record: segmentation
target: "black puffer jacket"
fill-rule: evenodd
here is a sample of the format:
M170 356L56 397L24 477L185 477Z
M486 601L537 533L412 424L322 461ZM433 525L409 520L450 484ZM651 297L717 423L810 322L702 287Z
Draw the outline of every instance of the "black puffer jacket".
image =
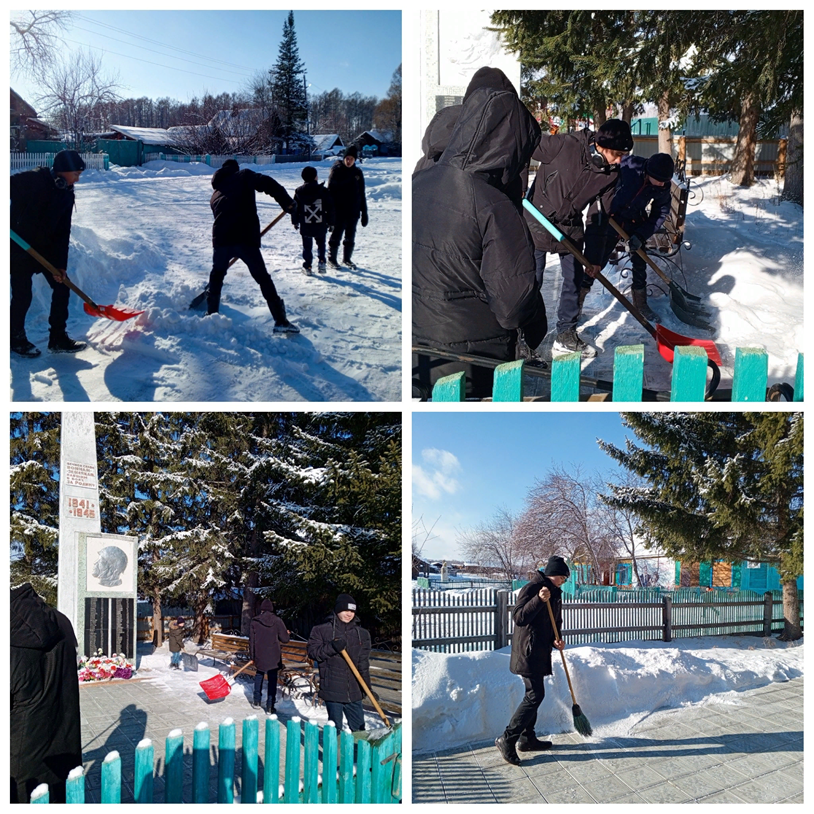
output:
M522 215L507 193L527 163L540 135L539 126L521 103L515 91L480 86L464 101L449 144L435 165L413 175L413 338L416 343L508 361L514 360L517 329L522 329L528 344L535 348L546 333L545 308L536 283L532 243Z
M296 208L291 214L292 224L299 227L301 234L305 236L320 237L326 234L328 226L333 225L335 221L333 198L323 184L315 181L303 184L296 189L294 197Z
M274 613L274 607L271 600L266 599L262 601L259 614L252 619L250 626L250 642L249 647L250 659L254 661L258 671L265 672L279 668L281 660L281 643L289 642L290 636L282 619Z
M609 210L618 176L618 166L603 164L599 167L592 159L593 132L586 128L578 132L543 136L532 157L541 162L531 189L531 202L568 237L578 242L584 237L583 212L591 203L600 198L605 212ZM565 251L561 245L530 213L526 213L526 220L529 225L536 249L547 252Z
M255 192L262 192L273 197L284 210L289 212L293 210L294 202L285 189L270 177L247 169L240 170L230 166L224 166L216 171L212 178L212 186L215 191L210 198L210 205L214 215L213 232L213 246L246 245L259 247L261 245L260 226L256 205Z
M11 591L10 683L11 697L10 742L11 802L28 803L31 792L41 783L49 784L51 802L65 802L65 781L70 771L82 764L79 694L77 667L76 639L70 622L65 615L45 604L28 583Z
M362 628L356 616L348 623L344 623L332 612L327 621L314 627L311 632L307 645L308 656L318 662L319 674L319 697L327 701L346 703L361 700L366 696L364 692L341 653L337 652L331 643L335 639L340 638L346 641L348 654L364 680L370 689L369 661L371 646L370 632Z
M333 198L334 205L338 217L343 219L356 218L367 211L364 175L356 163L349 169L342 160L335 163L330 172L328 182L328 190Z
M520 590L512 615L515 627L512 636L510 668L512 673L526 677L552 675L552 649L555 637L546 605L537 595L542 587L547 587L551 593L550 603L560 634L562 629L562 591L541 572L537 572L531 581Z
M59 269L67 269L72 214L75 202L74 187L58 188L50 169L42 167L10 176L10 227L46 259ZM44 271L42 267L12 240L11 255L15 264L21 262L27 265L34 271Z

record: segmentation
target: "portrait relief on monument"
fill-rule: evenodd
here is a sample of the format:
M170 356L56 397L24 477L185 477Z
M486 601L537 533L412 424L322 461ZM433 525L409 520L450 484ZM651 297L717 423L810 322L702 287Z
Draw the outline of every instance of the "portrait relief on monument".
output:
M89 537L86 539L87 553L87 563L86 588L88 592L123 593L132 592L134 555L128 546L118 543L112 543L109 538Z

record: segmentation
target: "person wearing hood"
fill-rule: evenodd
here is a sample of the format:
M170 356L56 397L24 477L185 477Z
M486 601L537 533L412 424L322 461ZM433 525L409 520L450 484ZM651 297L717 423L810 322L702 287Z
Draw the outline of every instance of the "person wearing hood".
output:
M512 637L510 667L511 672L522 677L525 688L525 694L502 735L496 739L495 744L505 761L513 765L521 765L517 751L543 751L552 748L552 742L536 739L535 728L538 709L544 698L544 676L552 674L552 648L564 650L564 642L556 637L546 605L549 601L555 618L557 632L562 630L562 586L571 574L563 557L551 556L547 564L519 591L513 612L514 629Z
M211 183L214 191L209 202L214 216L213 231L213 263L208 286L207 315L218 314L223 284L230 262L237 257L245 263L253 279L258 283L275 322L274 333L299 333L299 329L287 319L284 302L279 296L267 270L261 252L261 229L256 207L255 192L262 192L274 198L284 211L291 213L295 208L295 203L282 186L269 176L246 169L240 170L237 160L229 159L213 175Z
M282 619L274 613L274 606L271 600L265 599L261 602L259 614L253 618L250 625L249 646L249 655L256 668L252 708L261 708L262 692L264 677L268 678L266 713L275 714L278 669L282 659L281 645L290 641L290 635Z
M647 320L661 322L659 315L650 308L648 303L646 282L647 278L646 261L636 253L661 227L669 215L672 204L671 182L675 168L674 159L667 153L657 153L647 158L629 155L623 158L620 165L619 179L610 208L610 215L622 228L629 237L628 245L632 270L632 282L631 291L634 304ZM588 226L586 230L586 244L593 246L598 258L597 263L604 267L620 237L599 211L598 205L594 204L588 214ZM583 288L589 289L594 281L589 278L582 281Z
M487 69L468 90L445 149L434 164L413 174L413 344L505 361L514 361L519 335L533 349L543 340L547 330L545 308L536 283L533 244L520 209L519 179L539 141L540 128L503 74L495 69ZM467 396L482 398L491 395L493 370L461 362L429 363L429 356L418 353L418 377L421 390L428 390L440 377L464 370L467 375Z
M169 629L169 647L171 655L170 665L170 669L181 670L181 665L182 655L184 648L185 620L183 616L179 616L170 622Z
M66 801L65 783L69 773L82 765L79 689L77 666L77 642L71 623L65 615L47 605L28 582L11 590L10 614L11 624L9 673L11 697L10 740L11 803L29 803L30 795L37 786L43 783L49 785L50 802L62 803Z
M365 693L342 654L344 649L370 689L370 663L371 640L369 632L362 627L356 614L357 606L353 597L347 594L340 594L336 601L334 610L323 624L315 626L312 630L307 645L307 655L318 663L319 675L319 696L325 703L329 719L334 722L338 733L343 729L343 714L352 732L365 730L365 724L362 703Z
M328 265L334 269L339 269L338 252L340 242L343 247L343 264L352 270L357 269L351 258L354 250L357 224L361 219L362 228L368 225L368 216L364 176L361 169L356 165L359 150L352 144L346 151L341 161L336 162L329 173L328 188L335 206L335 222L329 241Z
M543 137L533 156L540 164L527 196L536 208L579 248L583 249L584 235L583 210L599 199L605 212L609 211L618 176L619 163L634 147L629 125L622 120L609 119L595 133L587 128L575 133L560 133ZM592 264L587 270L529 213L525 213L534 241L538 285L542 286L547 253L559 253L562 272L562 284L557 313L556 334L553 350L554 355L577 352L588 358L596 355L596 350L577 334L576 326L587 289L582 287L584 273L593 278L602 266Z
M333 225L335 217L332 197L323 184L317 182L318 172L314 166L306 166L300 174L305 183L296 189L294 197L296 207L291 216L293 226L300 231L303 248L303 269L306 274L311 274L313 258L313 243L316 241L318 266L319 272L326 272L326 238L329 227Z
M75 204L74 186L85 169L85 164L78 151L64 150L55 154L52 168L42 167L12 175L10 182L10 228L58 270L60 276L56 277L15 242L11 241L10 262L11 279L10 344L11 351L23 357L33 358L40 355L40 350L28 340L25 329L25 320L32 301L32 283L34 275L41 273L52 290L49 320L50 331L48 348L53 353L76 353L87 346L70 338L67 333L70 290L64 283L68 261L72 215Z

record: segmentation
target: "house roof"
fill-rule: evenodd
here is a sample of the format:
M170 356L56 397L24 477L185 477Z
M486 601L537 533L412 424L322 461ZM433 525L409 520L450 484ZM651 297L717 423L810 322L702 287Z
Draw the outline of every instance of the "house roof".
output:
M168 130L161 128L147 128L113 125L111 125L111 130L119 133L129 139L140 141L144 144L159 145L170 145L175 143L174 137Z
M311 137L315 144L315 151L327 150L334 146L338 142L340 146L344 146L342 140L338 134L313 134Z
M369 130L364 132L356 139L361 139L364 135L368 135L376 141L380 143L391 143L393 140L393 132L385 130Z

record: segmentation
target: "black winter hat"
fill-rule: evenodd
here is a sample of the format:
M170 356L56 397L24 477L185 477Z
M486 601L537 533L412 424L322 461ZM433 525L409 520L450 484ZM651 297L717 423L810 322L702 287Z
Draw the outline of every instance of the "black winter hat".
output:
M274 612L274 607L273 602L269 599L265 599L261 602L260 609L260 613L268 611L270 612Z
M358 158L358 149L356 145L352 145L345 150L345 156L353 156L354 158Z
M179 625L183 625L185 624L185 620L183 616L178 616L176 619L176 623Z
M340 594L337 598L334 611L337 614L343 611L352 611L355 613L357 609L356 601L353 597L347 594Z
M665 153L656 153L647 159L645 166L645 173L659 181L666 182L671 180L673 176L675 167L674 161L671 156Z
M222 164L222 169L233 172L237 172L239 170L239 166L238 162L234 159L228 159Z
M609 119L602 125L596 133L594 139L596 144L607 149L629 152L633 149L633 140L630 128L627 122L617 119Z
M563 576L567 578L570 576L570 570L563 558L555 555L549 558L544 570L544 574L548 577L555 576Z
M309 182L316 180L317 176L317 171L315 167L311 166L307 166L301 171L301 176L304 181Z
M53 162L53 170L56 172L65 172L84 171L86 167L85 163L78 152L73 150L64 150L55 154Z

